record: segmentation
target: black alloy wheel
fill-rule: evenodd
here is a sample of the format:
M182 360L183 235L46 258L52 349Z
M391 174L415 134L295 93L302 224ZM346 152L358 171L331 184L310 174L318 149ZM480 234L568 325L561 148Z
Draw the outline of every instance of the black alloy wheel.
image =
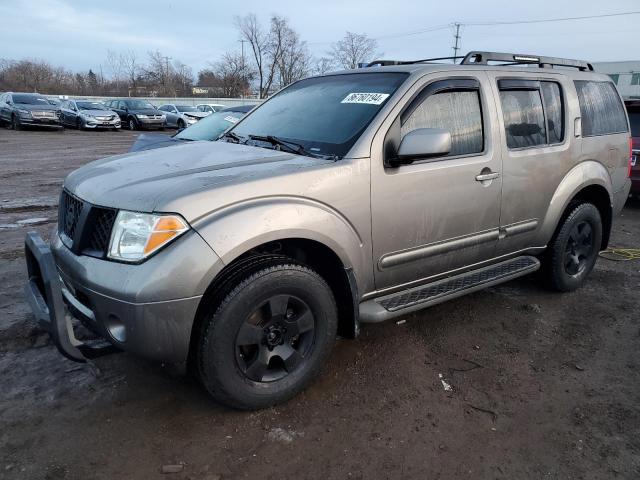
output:
M251 380L259 382L267 382L281 379L295 371L308 356L314 345L315 318L308 305L299 298L288 295L277 295L272 297L256 309L240 328L235 341L236 351L236 360L241 371Z

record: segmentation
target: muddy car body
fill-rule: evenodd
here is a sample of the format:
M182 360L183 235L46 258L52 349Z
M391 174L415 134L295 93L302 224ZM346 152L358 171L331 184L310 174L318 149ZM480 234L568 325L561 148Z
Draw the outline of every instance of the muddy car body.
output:
M26 239L30 277L27 293L38 318L53 334L63 354L79 360L95 351L66 334L65 308L114 346L159 360L191 363L209 392L221 402L240 408L259 408L288 399L307 385L325 362L335 335L357 336L360 322L384 321L542 268L548 285L562 292L579 288L593 267L599 250L606 248L613 216L621 209L629 192L629 126L620 97L608 77L595 74L586 62L472 51L460 65L417 62L377 62L376 66L303 80L279 92L240 121L218 142L198 142L103 159L78 170L66 178L60 204L60 222L49 249L35 235ZM542 68L486 65L490 61L533 64Z

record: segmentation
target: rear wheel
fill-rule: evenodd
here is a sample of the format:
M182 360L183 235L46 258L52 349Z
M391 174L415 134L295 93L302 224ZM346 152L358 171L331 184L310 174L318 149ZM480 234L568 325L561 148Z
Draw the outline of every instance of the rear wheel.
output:
M197 347L197 361L202 383L214 399L228 406L243 409L259 409L285 401L304 389L319 372L331 350L337 332L337 311L333 295L329 286L316 272L289 259L281 259L255 262L250 269L244 269L232 285L227 285L230 291L219 304L210 306Z
M602 240L602 223L599 211L592 203L582 203L574 206L562 224L549 246L543 261L543 271L548 286L552 289L565 292L575 290L582 285L595 265Z

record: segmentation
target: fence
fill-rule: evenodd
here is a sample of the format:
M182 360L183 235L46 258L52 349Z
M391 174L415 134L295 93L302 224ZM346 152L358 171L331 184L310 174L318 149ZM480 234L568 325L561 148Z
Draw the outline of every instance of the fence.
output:
M249 104L254 105L261 103L263 99L249 98L244 99L238 98L204 98L184 97L180 98L172 97L126 97L132 99L138 99L147 101L156 106L165 104L188 105L196 106L195 105L208 103L213 104L220 104L229 107ZM45 97L58 99L63 98L70 98L88 101L97 101L101 102L115 98L122 98L120 97L79 96L47 95Z

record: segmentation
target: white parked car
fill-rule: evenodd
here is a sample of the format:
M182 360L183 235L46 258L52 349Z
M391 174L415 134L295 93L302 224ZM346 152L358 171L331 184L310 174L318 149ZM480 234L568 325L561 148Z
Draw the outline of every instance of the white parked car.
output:
M224 109L228 107L227 106L220 104L199 104L195 107L200 111L205 113L208 115L212 113L214 113Z

